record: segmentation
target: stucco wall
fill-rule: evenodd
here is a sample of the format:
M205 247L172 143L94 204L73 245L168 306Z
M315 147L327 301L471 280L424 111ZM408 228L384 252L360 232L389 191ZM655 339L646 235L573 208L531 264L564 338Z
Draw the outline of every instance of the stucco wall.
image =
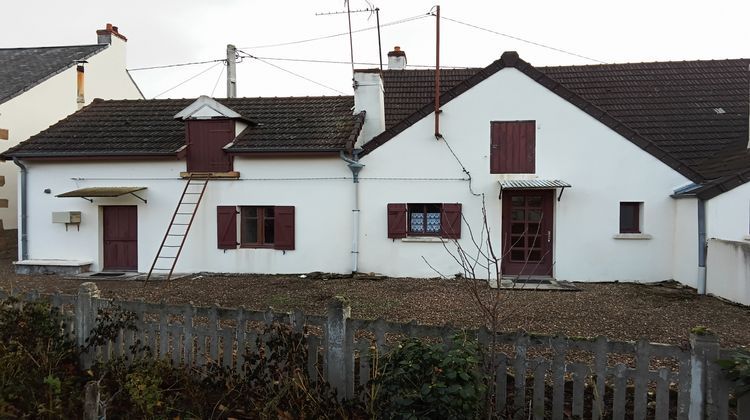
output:
M536 177L547 179L562 179L572 185L555 205L554 251L554 274L557 279L588 281L658 281L673 278L673 259L675 202L669 195L677 187L686 184L688 180L580 110L514 69L504 69L444 106L441 116L441 132L471 176L473 191L485 194L491 232L496 248L500 247L501 218L498 181L502 176L489 174L490 120L536 120ZM467 181L444 181L439 178L458 179L466 176L442 140L433 137L433 117L427 117L363 158L362 185L362 241L360 258L362 271L377 271L385 274L423 277L436 275L421 258L426 259L442 273L448 275L458 272L460 267L450 258L440 243L416 243L386 238L386 204L393 202L461 202L468 222L476 232L481 226L481 199L471 195ZM644 201L643 229L653 238L646 240L620 240L612 238L619 230L619 201ZM471 248L468 232L464 226L461 244Z
M746 183L707 201L706 206L707 228L707 237L727 240L740 241L750 239L750 183Z
M722 297L731 301L750 306L750 244L745 242L710 239L708 243L707 280L707 293Z
M12 147L54 124L77 110L76 98L76 70L73 66L0 105L0 128L9 129L9 140L0 140L0 152ZM89 58L85 68L85 100L88 105L94 98L111 99L141 99L141 94L125 70L125 43L113 36L113 44L104 50ZM5 177L5 185L0 188L0 198L8 199L9 204L8 208L0 208L0 218L5 229L17 229L17 166L11 162L0 162L0 175Z
M691 287L697 288L699 272L698 271L698 200L694 198L674 199L675 209L674 217L675 223L673 257L673 279Z
M239 159L235 159L235 169L241 173L241 179L210 181L177 266L177 272L224 272L303 273L313 271L350 272L351 243L350 239L353 192L351 176L343 161L337 158L303 159ZM144 272L148 270L186 182L178 178L179 172L185 170L185 161L151 162L82 163L29 163L29 259L61 259L94 260L94 271L102 268L102 244L101 205L138 205L138 270ZM272 249L217 250L216 205L295 205L296 250L286 252ZM92 204L80 198L56 198L55 195L74 189L93 186L144 186L149 189L138 193L149 202L145 204L131 196L108 199L95 199ZM82 211L80 230L70 226L67 232L64 225L51 223L52 211ZM51 194L43 193L46 188L51 189Z

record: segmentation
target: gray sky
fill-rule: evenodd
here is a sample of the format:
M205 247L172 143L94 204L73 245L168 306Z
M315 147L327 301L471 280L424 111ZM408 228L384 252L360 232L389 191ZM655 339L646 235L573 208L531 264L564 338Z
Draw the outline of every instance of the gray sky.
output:
M266 45L325 36L348 31L346 15L315 16L315 12L344 11L344 0L306 0L272 1L240 0L125 0L5 1L2 7L4 19L0 29L0 47L46 46L96 43L95 30L113 22L128 39L128 68L135 68L224 58L228 42L257 57L349 61L349 36L278 47L257 48ZM750 0L679 1L671 0L571 0L503 1L440 0L442 16L605 62L632 62L750 57ZM238 65L238 96L286 96L351 94L351 65L280 61L267 61L332 88L323 87L289 74L260 61L248 58ZM448 66L485 66L508 50L517 50L522 58L535 65L594 64L595 62L442 19L441 26L441 64ZM205 70L203 74L158 97L226 96L224 64L211 63L175 68L135 71L131 73L148 99ZM382 28L383 57L396 44L406 51L409 64L435 65L435 18L423 17ZM414 17L425 16L437 2L433 0L370 0L380 11L381 25ZM355 62L378 63L376 30L354 33ZM374 26L376 17L364 12L352 14L353 30ZM366 0L351 0L351 9L368 8Z

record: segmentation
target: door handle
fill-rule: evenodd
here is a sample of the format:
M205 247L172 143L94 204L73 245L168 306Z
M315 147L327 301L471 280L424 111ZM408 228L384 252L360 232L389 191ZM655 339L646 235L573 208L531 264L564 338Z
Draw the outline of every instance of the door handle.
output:
M549 244L551 241L551 232L552 231L548 230L547 235L547 240Z

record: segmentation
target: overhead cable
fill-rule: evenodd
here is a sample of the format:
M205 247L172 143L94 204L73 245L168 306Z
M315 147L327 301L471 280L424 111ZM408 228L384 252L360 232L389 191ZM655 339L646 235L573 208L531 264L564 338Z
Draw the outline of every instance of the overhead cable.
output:
M137 71L146 70L159 69L175 67L195 65L202 64L218 62L225 61L225 59L216 59L214 60L210 60L194 62L179 63L164 65L145 67L138 68L128 69L128 71Z
M503 33L479 26L448 17L442 16L441 18L452 22L501 36L532 45L551 50L591 61L602 64L607 64L606 62L582 55L536 42L528 40L515 36Z
M194 79L211 70L221 63L218 62L213 65L207 68L185 80L170 88L154 96L152 99L155 99L160 96L165 94L178 87Z
M263 59L252 55L239 49L238 48L237 52L243 54L247 57L254 59L285 72L307 81L315 84L338 93L342 95L347 95L347 94L339 90L321 83L297 73L279 66Z

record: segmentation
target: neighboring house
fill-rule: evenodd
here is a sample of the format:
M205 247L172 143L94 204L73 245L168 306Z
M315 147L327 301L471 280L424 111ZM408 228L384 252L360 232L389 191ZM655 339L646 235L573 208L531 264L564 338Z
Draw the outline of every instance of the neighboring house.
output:
M750 224L750 172L748 152L748 59L534 68L511 51L485 69L442 70L439 124L435 122L433 96L435 71L397 69L356 71L354 97L219 99L96 102L1 156L20 159L28 168L29 229L26 259L56 258L93 261L93 270L120 269L148 271L189 177L211 177L175 270L180 271L283 273L357 271L420 277L457 274L463 270L442 244L453 239L470 252L481 239L484 207L495 252L502 256L503 275L578 281L658 281L672 279L704 289L706 237L744 241ZM75 229L49 222L52 211L80 211L83 219ZM393 67L406 62L400 50L389 58Z
M142 95L126 70L126 38L118 32L118 28L108 24L106 28L97 31L97 44L89 45L25 48L0 48L0 151L4 151L64 118L95 98L112 99L116 98L133 99L142 99ZM17 229L17 177L18 167L11 162L0 163L0 227L7 229Z

